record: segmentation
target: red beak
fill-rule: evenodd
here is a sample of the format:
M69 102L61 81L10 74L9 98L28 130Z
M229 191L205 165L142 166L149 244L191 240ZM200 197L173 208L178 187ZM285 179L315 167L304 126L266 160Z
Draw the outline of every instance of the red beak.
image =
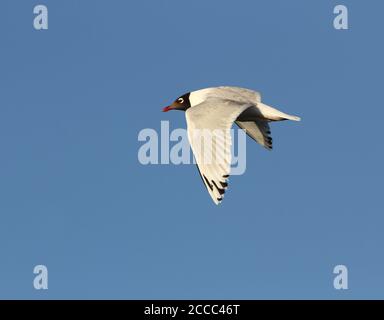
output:
M168 106L164 108L163 109L162 111L164 112L167 112L173 109L171 106Z

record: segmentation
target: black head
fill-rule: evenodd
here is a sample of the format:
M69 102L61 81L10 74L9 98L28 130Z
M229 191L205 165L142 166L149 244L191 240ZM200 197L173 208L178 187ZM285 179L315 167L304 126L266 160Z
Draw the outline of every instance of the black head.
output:
M162 112L166 112L172 110L180 110L185 111L189 108L191 107L190 101L189 96L190 98L190 93L186 93L175 100L171 105L164 108Z

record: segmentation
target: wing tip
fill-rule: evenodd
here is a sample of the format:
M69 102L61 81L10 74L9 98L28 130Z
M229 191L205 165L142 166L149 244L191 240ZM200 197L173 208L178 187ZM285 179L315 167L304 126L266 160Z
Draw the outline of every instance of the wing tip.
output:
M215 200L214 198L214 202L217 206L220 205L223 199L224 198L216 198Z
M296 121L300 122L301 121L301 117L297 116L291 116L289 119L289 120Z

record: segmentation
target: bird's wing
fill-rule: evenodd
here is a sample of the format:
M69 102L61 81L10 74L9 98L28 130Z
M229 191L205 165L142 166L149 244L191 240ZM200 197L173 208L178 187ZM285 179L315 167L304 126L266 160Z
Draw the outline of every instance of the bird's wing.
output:
M229 86L225 87L220 87L222 88L229 91L233 92L245 98L251 102L254 103L261 102L261 95L259 92L252 90L244 88L238 87Z
M270 150L272 149L272 140L271 133L269 125L267 121L260 120L256 120L254 121L236 121L236 124L241 128L252 138L267 149Z
M215 203L219 204L222 200L228 185L228 179L230 174L231 158L231 147L232 143L230 130L234 121L243 111L252 106L249 104L242 104L234 101L215 98L210 98L202 103L190 108L186 112L186 118L188 129L188 137L202 179L210 195Z

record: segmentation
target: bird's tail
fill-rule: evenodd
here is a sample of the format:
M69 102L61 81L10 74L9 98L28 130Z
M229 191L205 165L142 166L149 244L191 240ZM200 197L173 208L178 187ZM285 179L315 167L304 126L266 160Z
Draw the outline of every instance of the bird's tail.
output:
M297 116L291 115L286 114L284 117L284 119L295 121L301 121L301 118Z
M296 121L300 121L301 119L300 117L292 115L287 114L276 109L260 102L256 105L258 105L260 111L265 118L274 121L289 120Z

